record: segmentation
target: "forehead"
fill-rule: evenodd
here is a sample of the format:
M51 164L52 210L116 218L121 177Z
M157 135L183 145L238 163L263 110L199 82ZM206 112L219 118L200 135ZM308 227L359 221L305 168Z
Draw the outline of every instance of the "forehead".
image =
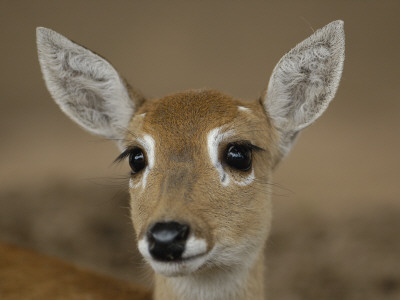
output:
M266 116L258 102L244 102L240 101L216 91L203 90L205 91L191 91L170 95L160 99L148 102L142 107L134 118L130 129L137 134L150 134L157 142L167 143L170 148L187 148L197 144L205 139L207 134L213 129L221 127L224 130L233 130L245 138L252 139L257 139L257 135L263 140L263 130L266 135L269 127ZM252 132L252 128L264 128L255 134L256 131Z
M214 91L201 91L197 92L193 91L191 92L181 93L165 97L155 102L146 115L144 126L144 130L150 130L154 128L158 130L166 131L174 135L191 135L203 132L215 127L234 120L238 114L237 102L229 97Z

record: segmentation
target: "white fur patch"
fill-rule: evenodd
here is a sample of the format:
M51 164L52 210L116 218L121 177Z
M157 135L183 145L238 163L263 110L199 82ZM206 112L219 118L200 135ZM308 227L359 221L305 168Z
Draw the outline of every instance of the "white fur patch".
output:
M214 272L209 272L197 274L190 274L187 276L168 278L176 293L183 299L213 300L228 299L241 299L248 275L249 269L252 267L259 252L253 250L254 242L246 243L246 241L242 241L234 245L227 246L222 244L216 244L212 250L208 254L205 266L209 265L215 268Z
M198 239L193 236L191 236L187 241L185 247L185 249L182 255L183 258L188 258L197 256L205 253L207 249L207 244L205 240L203 239Z
M160 262L153 259L148 249L148 243L146 238L139 240L138 245L139 251L155 272L168 277L167 280L177 294L183 299L213 300L228 299L237 299L241 294L245 285L249 270L254 264L259 252L253 250L262 248L261 246L264 242L263 237L266 235L261 235L257 238L253 237L241 240L240 242L234 242L227 240L217 244L208 252L203 255L199 254L201 250L206 248L205 241L193 237L189 247L197 250L188 250L195 256L189 256L189 258L180 262ZM214 272L195 273L202 266L209 266L214 268Z
M184 260L177 262L162 262L154 260L151 255L148 249L149 245L146 237L138 241L138 247L139 251L145 259L151 266L155 272L169 277L172 276L187 275L194 272L204 264L208 260L209 252L207 255L203 246L206 241L193 239L189 248L188 252L197 253L196 255L192 255L184 257ZM186 249L185 251L183 255L185 255Z
M167 281L171 286L180 299L214 300L229 299L244 299L244 292L247 284L246 279L249 275L249 272L256 262L257 258L262 250L265 243L266 232L263 230L257 234L251 234L239 240L232 240L229 236L225 235L220 236L214 246L207 254L207 259L204 263L204 268L201 270L206 270L211 267L213 271L197 272L183 276L167 278Z
M221 132L221 127L213 129L208 133L207 138L207 147L211 162L218 172L220 177L220 181L223 186L227 186L230 181L229 175L225 171L222 165L219 160L218 150L219 144L229 136L233 135L234 131L230 130L226 132Z
M222 126L217 128L213 129L208 133L207 138L207 147L211 162L218 172L219 173L220 181L223 186L228 186L231 180L231 176L225 171L220 161L219 162L219 157L218 152L219 144L227 138L233 135L235 131L231 130L225 132L221 132ZM254 168L251 173L246 177L245 177L243 181L238 181L233 178L233 183L243 186L251 184L255 179Z
M140 181L136 183L133 182L132 177L129 182L129 186L131 189L140 187L141 185L143 190L146 187L147 179L149 173L154 166L155 162L155 142L153 138L149 135L147 134L142 137L144 138L139 138L137 139L138 143L142 146L146 153L147 159L147 166L144 171L144 172Z
M207 260L204 265L213 267L215 271L196 274L180 277L168 278L174 288L176 293L183 299L213 300L228 299L242 299L244 288L250 269L254 264L258 255L260 250L255 252L255 249L261 249L261 245L265 242L262 237L265 235L260 235L258 238L252 237L233 243L226 240L216 244L207 256Z
M238 106L238 110L241 111L247 112L249 113L252 111L248 108L243 106Z
M134 187L135 189L135 185L132 178L130 178L129 181L129 188L133 189Z
M188 275L198 270L207 260L208 254L200 256L177 262L162 262L154 260L150 260L149 262L151 266L155 272L163 275L169 277Z
M142 238L142 239L138 241L138 249L141 254L144 258L148 260L151 259L151 256L149 251L148 248L149 247L148 242L146 238Z
M149 135L147 134L143 136L144 144L143 142L143 147L144 147L147 154L148 161L148 165L150 169L150 170L154 167L155 161L155 140Z
M222 269L217 269L212 273L205 274L184 276L169 278L167 280L172 286L176 294L182 299L211 300L217 300L228 299L230 300L243 298L240 291L242 291L246 281L245 280L247 272L241 272L237 270L232 270L226 271Z
M246 177L245 177L243 181L240 181L234 180L235 183L241 186L245 186L250 184L254 182L255 178L254 168L253 170L252 168L252 172Z

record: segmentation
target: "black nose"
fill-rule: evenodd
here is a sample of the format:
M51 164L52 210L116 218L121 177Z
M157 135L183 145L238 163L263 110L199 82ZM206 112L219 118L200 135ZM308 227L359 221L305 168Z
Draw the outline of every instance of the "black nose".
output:
M172 261L180 259L185 248L185 244L189 234L189 226L175 222L166 222L164 223L157 223L152 226L147 233L149 244L149 250L153 258L164 261Z

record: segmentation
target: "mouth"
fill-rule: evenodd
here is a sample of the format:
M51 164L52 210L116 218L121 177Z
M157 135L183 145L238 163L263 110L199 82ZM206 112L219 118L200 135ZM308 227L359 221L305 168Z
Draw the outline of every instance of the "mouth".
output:
M153 260L160 263L172 263L181 264L189 262L198 258L206 255L206 253L203 253L195 255L188 257L183 257L178 259L174 259L172 256L170 259L166 260L162 260L152 257L152 261Z
M145 239L141 239L138 244L138 248L140 252L145 259L150 265L155 272L169 277L186 275L194 272L206 264L209 259L210 253L207 249L206 245L201 242L194 243L193 241L187 243L186 248L182 255L178 258L171 255L171 257L165 256L161 259L158 259L150 253L148 241Z
M154 271L165 276L172 277L186 275L192 273L196 271L200 268L207 262L208 258L208 253L204 253L189 257L183 258L177 260L165 261L158 260L151 257L145 257L146 261L150 264Z
M154 236L146 236L138 241L138 249L147 262L148 262L155 272L167 276L175 276L186 275L194 272L206 264L208 260L211 252L207 250L207 242L201 238L197 238L193 235L187 238L183 241L179 240L163 241L171 236L163 232L154 234L158 240L154 241Z

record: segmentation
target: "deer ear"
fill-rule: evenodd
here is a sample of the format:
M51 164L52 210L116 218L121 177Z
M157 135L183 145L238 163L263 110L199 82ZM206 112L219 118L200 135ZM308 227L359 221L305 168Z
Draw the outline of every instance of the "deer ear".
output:
M262 99L264 107L280 135L280 149L283 156L289 151L299 131L314 122L325 110L337 91L342 72L344 59L344 36L343 21L338 20L333 22L318 30L312 35L283 56L274 69L270 79L268 87Z
M48 89L56 102L69 117L85 129L95 134L114 139L122 139L131 118L136 108L143 101L141 97L136 95L131 97L126 85L112 65L104 59L85 48L71 41L59 34L47 28L37 28L37 43L40 66Z

